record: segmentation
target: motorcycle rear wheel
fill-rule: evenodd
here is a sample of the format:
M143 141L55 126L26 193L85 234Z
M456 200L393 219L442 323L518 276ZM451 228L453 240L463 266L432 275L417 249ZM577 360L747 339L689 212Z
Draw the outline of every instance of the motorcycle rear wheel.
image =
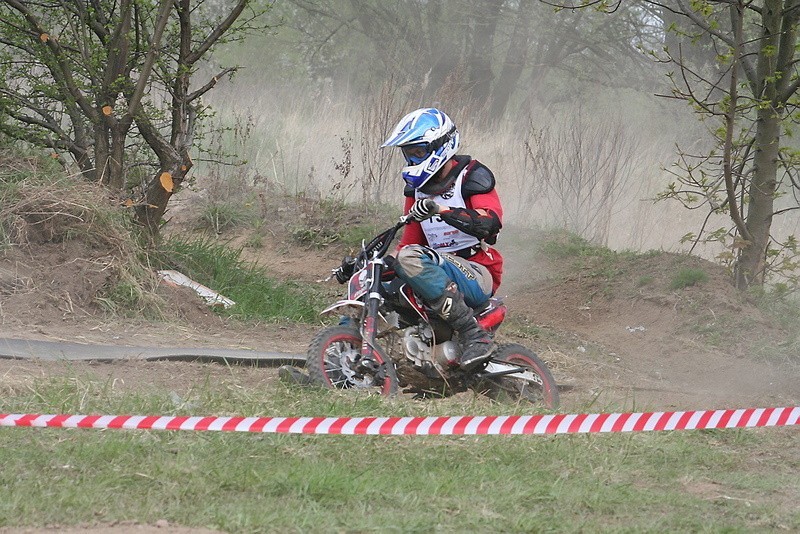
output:
M383 395L390 396L396 394L399 386L394 364L381 349L376 347L374 366L360 365L362 339L358 329L351 326L336 326L322 329L313 339L307 352L306 369L312 382L333 389L364 389L377 391Z
M515 402L520 400L527 401L533 404L542 405L549 409L557 409L560 403L558 387L551 373L544 362L533 352L521 345L513 343L499 345L493 358L495 362L522 367L541 380L532 381L510 375L488 378L489 385L486 395L494 400Z

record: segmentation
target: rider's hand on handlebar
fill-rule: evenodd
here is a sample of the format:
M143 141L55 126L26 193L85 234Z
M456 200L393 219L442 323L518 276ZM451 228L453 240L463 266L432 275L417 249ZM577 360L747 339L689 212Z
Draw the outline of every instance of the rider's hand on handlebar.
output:
M333 271L336 280L341 284L347 282L354 272L355 267L356 259L349 256L345 256L342 261L341 266Z
M416 221L423 221L434 216L438 213L439 207L437 203L431 199L417 199L409 210L409 216Z

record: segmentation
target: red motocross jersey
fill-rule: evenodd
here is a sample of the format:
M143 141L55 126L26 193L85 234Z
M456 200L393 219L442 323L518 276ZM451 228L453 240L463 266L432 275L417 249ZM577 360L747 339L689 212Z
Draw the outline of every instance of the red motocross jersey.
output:
M469 258L469 261L485 266L489 271L493 280L493 288L491 292L495 293L501 282L503 267L503 257L495 248L488 246L485 250L481 249ZM496 191L493 187L490 191L469 196L465 198L466 208L476 210L485 210L493 212L502 222L503 212L499 197ZM399 244L399 248L413 244L430 246L419 222L412 222L406 226ZM414 196L405 196L404 215L408 213L415 200Z

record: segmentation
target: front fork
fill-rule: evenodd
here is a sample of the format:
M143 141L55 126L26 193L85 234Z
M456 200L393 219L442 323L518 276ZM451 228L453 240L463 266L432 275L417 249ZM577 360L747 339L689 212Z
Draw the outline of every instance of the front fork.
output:
M360 327L362 340L360 364L381 378L386 374L381 370L380 358L376 356L376 343L379 309L383 301L381 293L381 279L384 263L382 259L376 257L371 259L369 263L370 269L369 290L366 296L365 305ZM389 365L389 361L382 364Z

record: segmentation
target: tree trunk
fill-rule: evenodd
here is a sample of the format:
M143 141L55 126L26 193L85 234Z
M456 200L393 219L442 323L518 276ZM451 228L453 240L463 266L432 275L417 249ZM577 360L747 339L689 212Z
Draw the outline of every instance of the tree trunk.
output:
M109 177L108 184L111 189L116 192L121 192L125 185L125 171L124 167L125 153L125 142L127 138L127 127L123 128L116 128L112 130L111 147L109 166Z
M755 285L763 285L765 272L766 252L770 237L770 233L774 210L774 201L777 184L778 160L781 118L772 107L760 111L756 135L753 176L748 193L749 201L746 225L752 239L742 250L736 266L736 286L742 289Z
M104 184L109 184L109 162L111 158L111 151L109 143L109 137L107 134L107 127L102 119L98 123L94 125L94 144L95 162L96 168L94 176L87 176L91 181L98 181Z
M531 16L530 9L532 0L520 0L517 12L517 17L506 58L494 87L491 98L491 107L493 120L499 121L505 112L511 97L515 90L526 63L528 52L528 44L530 40L530 30Z
M144 197L144 202L136 207L136 220L146 228L152 239L157 238L168 203L173 193L180 185L189 170L179 162L173 162L161 168L159 175L154 177L148 184Z
M778 97L777 82L781 78L778 74L777 55L773 52L779 49L782 5L780 0L765 0L762 12L762 21L764 30L758 62L758 78L761 83L760 91L754 91L755 95L770 105L760 107L757 114L753 168L753 174L748 193L749 201L746 224L751 239L742 249L735 267L736 284L738 288L742 289L755 285L764 285L767 247L769 243L777 181L781 121L784 110Z
M494 76L491 68L493 53L494 37L503 0L484 0L475 10L476 25L471 39L472 45L468 62L468 84L473 102L481 106L487 102Z

